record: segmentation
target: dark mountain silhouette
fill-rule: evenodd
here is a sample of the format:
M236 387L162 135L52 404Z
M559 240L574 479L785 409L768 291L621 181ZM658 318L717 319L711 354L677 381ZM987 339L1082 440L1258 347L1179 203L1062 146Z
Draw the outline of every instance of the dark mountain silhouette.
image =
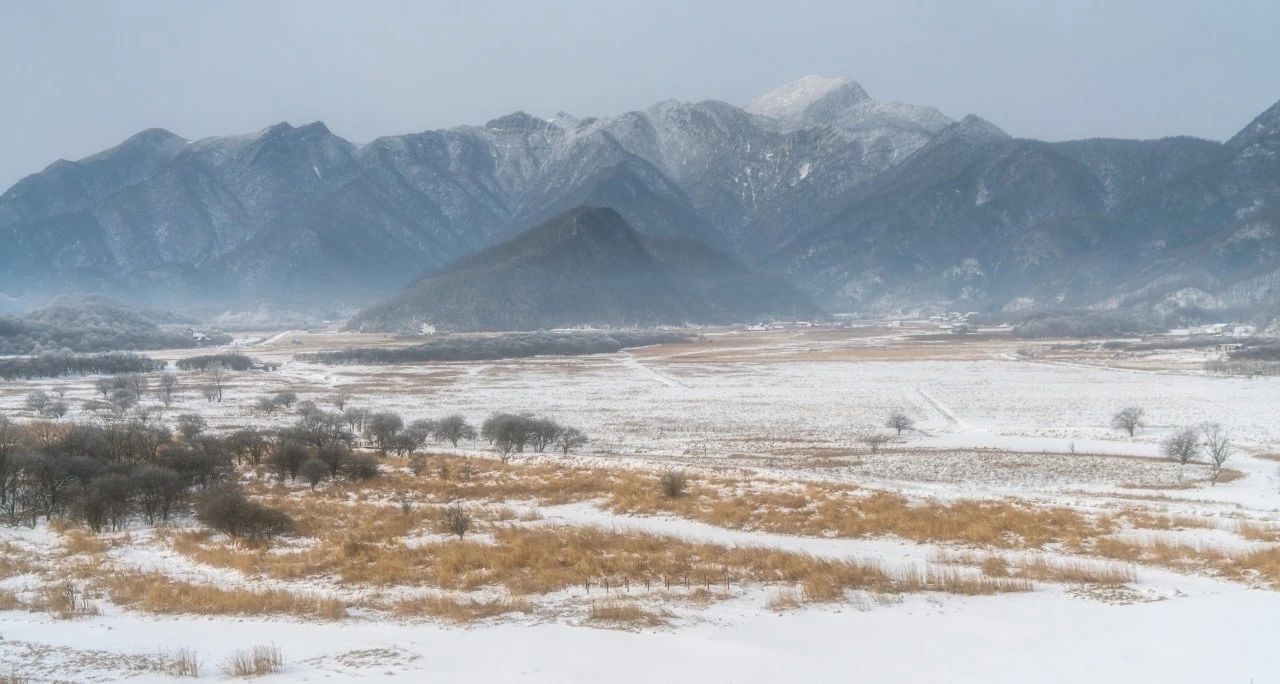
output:
M807 298L774 277L754 273L736 261L692 239L651 237L640 234L613 209L580 207L565 212L509 240L421 276L400 294L359 313L351 322L352 328L368 331L417 331L426 323L443 329L472 331L529 330L581 326L635 327L692 323L732 323L764 317L811 318L819 313Z

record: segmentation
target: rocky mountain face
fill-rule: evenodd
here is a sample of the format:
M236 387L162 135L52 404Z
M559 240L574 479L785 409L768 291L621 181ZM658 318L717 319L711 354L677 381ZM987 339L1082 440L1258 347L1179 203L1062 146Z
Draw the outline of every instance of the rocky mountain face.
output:
M421 276L401 293L356 315L350 324L355 330L389 332L418 332L426 325L445 330L482 331L531 330L580 326L639 327L736 322L765 318L808 319L820 314L808 298L775 277L754 273L731 258L689 238L642 236L613 209L580 207L568 211L508 240Z
M665 103L607 118L537 118L520 112L474 126L388 137L353 145L317 123L299 127L281 124L247 135L187 141L163 130L144 131L112 149L77 162L60 161L18 183L0 198L0 300L37 301L61 292L100 291L147 304L243 307L260 303L298 307L362 304L394 291L417 275L493 245L579 205L610 207L645 236L690 238L791 280L831 310L920 311L928 308L1138 307L1156 310L1253 310L1274 299L1280 183L1280 110L1273 106L1226 143L1183 138L1052 143L1014 138L974 115L955 122L931 107L874 101L856 82L808 76L764 95L742 108L721 102Z

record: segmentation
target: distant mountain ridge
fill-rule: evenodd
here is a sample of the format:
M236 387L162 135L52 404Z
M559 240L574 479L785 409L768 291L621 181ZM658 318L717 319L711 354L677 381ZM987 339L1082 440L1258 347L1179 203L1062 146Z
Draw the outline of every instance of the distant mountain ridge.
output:
M397 296L358 313L349 324L355 330L386 332L419 332L425 325L444 330L481 331L531 330L573 327L646 327L658 325L710 324L774 318L811 319L821 314L808 298L774 277L756 274L727 256L689 238L666 238L641 235L613 209L580 207L564 213L499 244L422 275Z
M931 107L874 101L855 81L807 76L740 107L721 102L665 103L603 119L559 114L548 121L519 112L474 126L386 137L358 146L335 135L322 124L272 126L256 133L189 141L163 130L144 131L112 149L76 162L60 161L16 184L0 197L0 295L34 303L62 292L99 291L152 306L358 306L395 291L418 274L491 246L576 206L608 206L644 235L691 238L796 283L832 311L905 312L947 308L1008 310L1031 307L1135 308L1200 315L1264 316L1279 279L1280 102L1224 143L1187 138L1045 142L1015 138L975 115L954 121Z

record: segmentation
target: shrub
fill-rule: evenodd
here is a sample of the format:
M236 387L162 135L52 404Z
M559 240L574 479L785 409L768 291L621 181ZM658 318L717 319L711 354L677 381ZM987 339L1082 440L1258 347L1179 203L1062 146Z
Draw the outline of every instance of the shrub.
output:
M289 532L293 526L293 521L285 512L271 508L245 498L240 492L230 489L223 489L207 495L200 506L197 517L200 522L231 537L252 540L263 540Z
M245 371L260 367L252 358L244 354L232 353L225 353L221 354L198 355L179 360L175 364L178 369L189 371L205 371L214 366L220 366L225 369L235 371Z
M351 457L345 466L347 477L353 481L366 481L377 477L380 473L380 467L377 458L364 454Z
M442 529L448 534L456 536L461 540L470 528L472 523L472 518L462 506L458 505L452 505L444 509L441 516L441 521Z
M659 479L660 489L663 495L668 498L677 498L683 495L687 489L688 481L687 475L683 472L678 470L666 470Z
M278 646L270 645L257 645L248 650L237 651L224 663L222 669L224 674L233 677L254 677L283 672L284 666L282 653Z

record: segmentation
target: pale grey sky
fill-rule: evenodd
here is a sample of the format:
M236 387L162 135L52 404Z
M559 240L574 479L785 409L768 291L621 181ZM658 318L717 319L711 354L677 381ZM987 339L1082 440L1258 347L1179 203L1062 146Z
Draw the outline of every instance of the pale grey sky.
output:
M875 98L935 105L954 118L975 112L1015 135L1055 140L1097 136L1154 137L1183 133L1224 140L1280 97L1280 0L912 1L699 0L483 2L328 2L32 1L0 4L0 132L0 189L62 157L75 159L109 147L142 128L163 127L189 138L255 130L284 119L296 124L323 119L335 133L361 143L380 135L475 123L519 109L548 116L562 109L579 116L612 114L666 99L721 99L738 104L791 79L810 73L851 76Z

